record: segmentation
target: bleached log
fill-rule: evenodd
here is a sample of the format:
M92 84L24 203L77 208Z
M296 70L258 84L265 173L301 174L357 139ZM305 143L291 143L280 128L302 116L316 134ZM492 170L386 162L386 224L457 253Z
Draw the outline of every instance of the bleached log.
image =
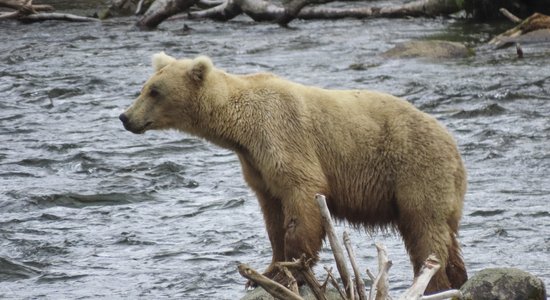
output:
M300 300L304 299L291 291L282 285L257 272L246 264L239 264L238 269L239 273L244 277L254 282L260 286L266 291L274 297L279 299Z
M35 13L39 11L52 11L55 9L50 5L45 5L37 4L39 5L32 4L32 1L26 0L0 0L0 7L4 7L20 11L25 11L29 13Z
M37 13L19 17L18 20L25 23L38 22L49 20L69 21L74 22L95 22L100 21L99 19L80 16L71 14L55 13Z
M149 8L141 18L136 22L136 26L140 28L149 29L155 28L162 22L169 17L186 10L197 3L199 0L157 0L153 2Z
M506 17L511 21L514 23L521 23L522 21L523 20L514 15L506 9L504 8L500 8L499 11Z
M428 16L447 15L461 10L454 0L418 0L401 5L384 7L374 7L370 6L355 8L338 8L316 7L308 7L307 5L331 2L333 0L294 0L286 1L283 7L274 5L267 1L263 0L226 0L224 3L207 10L188 13L190 18L210 18L218 20L226 21L231 19L242 13L244 13L256 21L274 21L284 26L290 22L293 18L306 19L329 19L352 18L394 18Z
M366 300L365 287L361 274L358 267L353 249L351 245L351 241L349 235L345 230L343 234L343 239L345 247L346 248L351 265L354 272L356 284L358 295L359 300Z
M414 278L412 286L408 289L400 296L399 300L404 300L421 299L423 295L425 290L434 274L440 269L440 265L439 261L436 256L432 254L427 258L422 267L418 275Z
M0 7L5 7L17 10L14 12L5 13L0 15L0 19L15 19L25 23L38 22L48 20L60 20L76 22L80 22L99 21L96 19L69 14L53 13L38 13L41 11L54 11L53 7L49 5L36 5L32 4L32 0L0 0Z
M320 194L316 194L315 199L319 206L323 222L323 226L329 240L329 242L335 258L337 268L340 274L341 279L344 284L344 288L348 297L349 298L354 292L349 285L350 279L348 268L347 268L344 254L343 249L337 237L331 217L330 212L327 205L325 196Z
M378 274L372 285L369 295L369 300L385 300L389 298L389 280L388 276L389 270L392 265L392 261L388 259L387 251L385 246L379 242L375 244L377 250L378 256Z
M461 291L459 290L449 290L447 291L441 292L439 293L426 296L423 296L419 299L424 300L435 300L454 299L463 299L464 297Z

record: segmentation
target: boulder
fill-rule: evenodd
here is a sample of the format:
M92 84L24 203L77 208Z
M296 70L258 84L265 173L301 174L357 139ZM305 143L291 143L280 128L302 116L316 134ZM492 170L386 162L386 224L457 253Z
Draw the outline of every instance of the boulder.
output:
M474 54L473 50L460 43L440 40L427 40L423 41L410 41L398 44L393 48L383 53L382 56L388 58L419 58L442 59L464 58Z
M464 284L461 289L465 300L477 300L481 299L498 300L546 300L546 291L543 281L537 277L531 274L521 270L513 268L488 268L477 273Z

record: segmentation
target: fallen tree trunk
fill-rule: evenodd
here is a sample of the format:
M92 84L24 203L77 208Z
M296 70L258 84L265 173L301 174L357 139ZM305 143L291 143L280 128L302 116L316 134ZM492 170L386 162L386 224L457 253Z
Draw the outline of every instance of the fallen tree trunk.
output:
M461 10L454 0L421 0L404 4L399 6L381 7L336 8L324 7L307 7L301 8L295 15L296 18L303 19L329 19L352 18L395 18L428 16L447 15ZM290 20L288 15L289 11L294 11L296 7L290 8L277 6L264 0L228 0L223 3L215 7L203 11L189 12L188 17L193 19L202 18L208 18L223 21L229 20L243 13L247 15L256 21L271 21L277 22L282 25L286 25ZM303 0L296 0L288 5L305 6ZM318 1L306 3L320 3Z
M137 21L136 26L143 29L151 29L155 28L162 22L169 17L186 10L198 3L198 0L156 0L149 8L141 18Z
M456 0L418 0L397 6L381 7L336 8L322 7L311 7L311 5L330 2L334 0L292 0L283 2L283 6L276 5L266 0L226 0L219 5L202 10L190 12L183 17L192 19L207 18L219 21L228 21L244 13L255 21L276 22L285 27L294 18L305 19L329 19L352 18L397 18L448 15L463 9ZM175 14L183 12L199 2L198 0L156 0L145 15L156 16L154 21L148 21L145 16L137 23L140 28L154 28L165 19Z
M0 0L0 7L7 7L16 11L0 14L0 20L5 19L15 19L24 23L38 22L48 20L59 20L79 22L99 21L96 19L69 14L51 13L39 13L45 11L54 11L53 7L49 5L36 5L32 4L32 0Z

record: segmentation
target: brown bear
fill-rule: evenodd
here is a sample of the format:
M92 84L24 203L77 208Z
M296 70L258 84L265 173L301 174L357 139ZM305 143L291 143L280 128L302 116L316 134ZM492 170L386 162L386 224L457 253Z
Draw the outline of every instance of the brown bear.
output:
M328 207L334 217L368 229L383 228L397 229L402 236L417 275L426 257L434 253L443 264L428 286L427 293L459 287L466 281L467 276L456 236L461 216L466 185L465 169L454 139L436 120L404 100L384 93L362 90L330 90L298 84L270 74L233 75L216 68L208 57L178 60L163 53L153 55L153 65L156 72L145 84L139 98L119 117L127 131L142 133L148 130L175 129L195 135L236 152L240 160L245 180L257 195L273 251L272 263L265 274L272 278L277 276L273 263L298 258L303 254L316 261L325 236L319 209L313 197L318 193L326 195Z

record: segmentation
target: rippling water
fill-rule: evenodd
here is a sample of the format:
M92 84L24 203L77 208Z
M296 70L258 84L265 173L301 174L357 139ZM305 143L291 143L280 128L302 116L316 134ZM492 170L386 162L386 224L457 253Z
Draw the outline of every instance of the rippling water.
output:
M208 21L175 21L163 23L159 31L143 32L133 30L131 19L120 19L99 24L76 24L49 22L28 25L6 22L0 24L0 238L0 298L15 299L157 298L204 299L236 299L243 295L244 279L237 274L236 265L242 261L262 270L270 260L270 250L256 198L245 185L235 155L193 137L174 132L153 132L136 136L125 131L116 117L134 98L151 72L150 55L161 50L180 58L208 54L218 66L234 73L269 71L303 83L333 88L364 88L380 90L402 96L447 125L457 139L470 175L461 232L464 255L470 275L481 269L496 266L514 266L540 276L550 287L550 49L524 47L525 60L515 59L515 50L492 51L479 46L477 57L435 62L423 60L384 60L378 55L398 42L430 36L446 37L480 46L496 31L494 27L440 19L384 20L296 21L291 31L271 24L258 24L243 18L225 24ZM376 269L374 240L385 243L394 262L391 272L392 293L396 295L410 284L413 273L399 237L353 231L352 237L361 267ZM333 265L330 253L324 248L321 265ZM191 30L183 30L184 22Z

